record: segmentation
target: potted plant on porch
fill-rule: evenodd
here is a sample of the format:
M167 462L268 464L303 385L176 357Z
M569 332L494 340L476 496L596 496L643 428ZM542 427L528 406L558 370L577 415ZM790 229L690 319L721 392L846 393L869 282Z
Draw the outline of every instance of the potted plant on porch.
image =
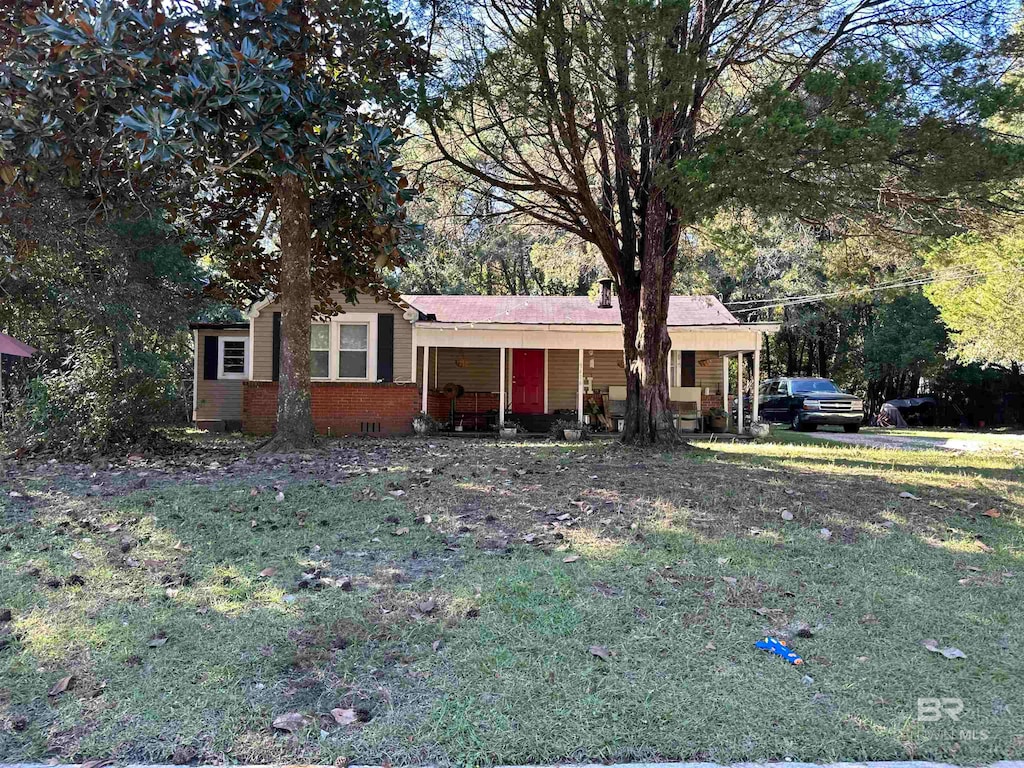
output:
M717 407L712 407L709 411L710 428L712 432L721 433L726 431L728 424L728 417L727 413L723 408Z
M439 424L433 417L426 413L420 412L413 420L413 426L414 432L418 435L427 435L436 433L439 428Z
M501 438L514 438L517 434L520 428L518 423L513 420L506 419L500 427L499 433Z
M550 434L556 439L563 439L572 442L578 442L585 438L589 433L589 428L582 422L559 419L553 423L550 430Z

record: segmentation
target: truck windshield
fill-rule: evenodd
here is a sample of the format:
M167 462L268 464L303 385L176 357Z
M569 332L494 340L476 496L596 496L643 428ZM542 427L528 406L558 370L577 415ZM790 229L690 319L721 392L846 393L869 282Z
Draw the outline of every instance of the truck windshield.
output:
M838 388L831 381L822 379L815 379L813 380L792 380L791 385L793 393L818 392L839 392Z

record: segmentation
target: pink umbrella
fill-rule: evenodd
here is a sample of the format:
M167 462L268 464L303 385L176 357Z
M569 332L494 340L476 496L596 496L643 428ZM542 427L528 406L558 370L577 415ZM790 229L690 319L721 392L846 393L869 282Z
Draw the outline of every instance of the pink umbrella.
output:
M36 350L6 334L0 333L0 362L2 362L2 355L8 355L20 357L29 357L33 356ZM0 364L0 424L3 424L4 414L4 405L3 366Z
M36 350L6 334L0 332L0 354L5 354L20 357L29 357L33 356Z

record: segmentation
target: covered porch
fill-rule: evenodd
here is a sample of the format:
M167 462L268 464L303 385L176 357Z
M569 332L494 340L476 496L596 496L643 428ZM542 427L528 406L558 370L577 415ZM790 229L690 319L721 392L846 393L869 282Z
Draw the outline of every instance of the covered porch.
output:
M546 432L555 420L583 421L599 432L618 432L625 409L625 371L620 327L473 325L425 322L414 325L411 368L420 391L421 407L448 430L460 432L489 431L512 421L526 432ZM739 419L730 418L735 397L757 391L763 327L749 325L726 327L670 328L673 347L668 366L670 397L678 428L687 432L710 429L712 413L726 416L725 429L741 432L745 429L743 407L738 408ZM748 357L753 359L753 381L744 382L744 370ZM734 382L730 380L730 360L737 360ZM756 397L752 415L757 418Z

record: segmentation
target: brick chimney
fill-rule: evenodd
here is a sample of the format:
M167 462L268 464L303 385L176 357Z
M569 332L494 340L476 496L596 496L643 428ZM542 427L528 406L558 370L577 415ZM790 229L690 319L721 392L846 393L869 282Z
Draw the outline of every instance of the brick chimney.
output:
M605 278L598 281L600 288L598 306L600 308L611 308L611 293L612 279L608 278Z

